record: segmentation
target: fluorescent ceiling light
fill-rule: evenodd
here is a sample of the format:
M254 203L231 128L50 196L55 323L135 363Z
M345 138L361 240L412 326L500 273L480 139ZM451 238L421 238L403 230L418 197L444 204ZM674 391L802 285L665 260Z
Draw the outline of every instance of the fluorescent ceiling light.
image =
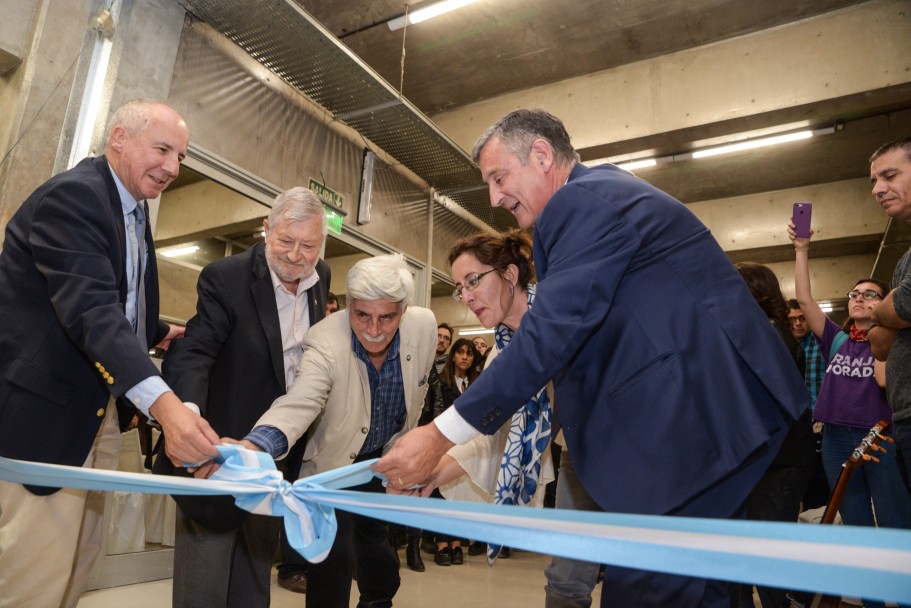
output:
M176 257L180 257L191 254L199 250L199 246L193 245L189 246L173 248L161 251L161 255L165 257L171 258Z
M480 328L477 329L473 328L467 329L459 329L458 334L462 336L474 335L493 334L495 333L494 329L490 329Z
M628 171L633 171L640 168L655 166L657 163L656 159L650 158L651 159L646 159L621 163L617 164L618 167L624 169Z
M691 157L695 159L740 151L762 147L805 139L813 137L813 131L808 130L798 132L763 138L744 141L717 147L693 152Z
M407 21L408 25L413 25L432 18L477 2L479 0L445 0L407 14ZM391 31L396 31L403 28L406 24L406 15L386 22Z

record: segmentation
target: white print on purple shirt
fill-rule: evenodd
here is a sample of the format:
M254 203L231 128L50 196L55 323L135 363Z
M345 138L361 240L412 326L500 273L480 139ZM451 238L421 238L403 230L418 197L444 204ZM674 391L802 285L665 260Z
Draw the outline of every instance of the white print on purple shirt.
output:
M853 358L847 355L837 354L833 358L825 373L831 373L835 375L841 376L863 378L872 377L874 373L874 366L875 358L871 356Z

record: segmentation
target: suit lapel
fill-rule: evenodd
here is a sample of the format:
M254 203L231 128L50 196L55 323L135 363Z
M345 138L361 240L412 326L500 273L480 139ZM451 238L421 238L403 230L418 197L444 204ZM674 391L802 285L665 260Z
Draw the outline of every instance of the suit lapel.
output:
M402 375L406 412L406 425L412 411L411 392L410 388L417 383L413 381L414 367L414 362L416 358L415 345L412 340L410 334L406 331L409 325L406 311L399 326L400 342L400 366L402 371Z
M125 258L127 245L124 221L123 209L119 193L106 157L100 156L89 161L102 176L107 189L114 229L117 234L119 246L117 250L120 256L119 260L114 260L119 266L118 289L121 303L125 304L128 285Z
M266 336L274 372L283 391L287 391L285 377L281 331L275 297L274 288L265 258L264 244L260 243L254 246L251 268L254 279L250 286L251 292L258 316Z

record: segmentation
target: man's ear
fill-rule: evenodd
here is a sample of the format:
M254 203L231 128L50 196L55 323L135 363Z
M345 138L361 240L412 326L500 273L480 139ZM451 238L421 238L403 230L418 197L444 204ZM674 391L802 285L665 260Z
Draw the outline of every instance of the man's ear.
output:
M111 149L119 153L122 153L124 143L128 135L127 131L123 125L116 125L111 132L110 141L110 145Z
M550 171L554 161L554 156L552 147L546 140L539 138L532 143L530 156L532 161L538 164L545 173Z

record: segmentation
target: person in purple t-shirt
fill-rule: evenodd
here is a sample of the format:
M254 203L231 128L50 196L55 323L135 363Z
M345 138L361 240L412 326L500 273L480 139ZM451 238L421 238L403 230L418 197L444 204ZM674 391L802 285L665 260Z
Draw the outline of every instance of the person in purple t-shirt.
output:
M848 294L849 318L843 329L828 318L812 297L809 277L808 254L810 238L797 238L792 222L787 232L796 249L795 272L795 293L811 330L819 342L821 351L826 361L826 370L813 415L814 419L823 423L822 459L830 487L835 487L843 463L875 424L882 419L891 423L891 410L885 394L885 364L874 359L866 334L872 323L872 311L889 290L888 285L874 279L860 279ZM844 524L851 525L911 528L911 499L902 482L893 448L885 452L877 452L880 463L872 463L854 471L839 508ZM885 606L881 603L865 600L864 606Z

